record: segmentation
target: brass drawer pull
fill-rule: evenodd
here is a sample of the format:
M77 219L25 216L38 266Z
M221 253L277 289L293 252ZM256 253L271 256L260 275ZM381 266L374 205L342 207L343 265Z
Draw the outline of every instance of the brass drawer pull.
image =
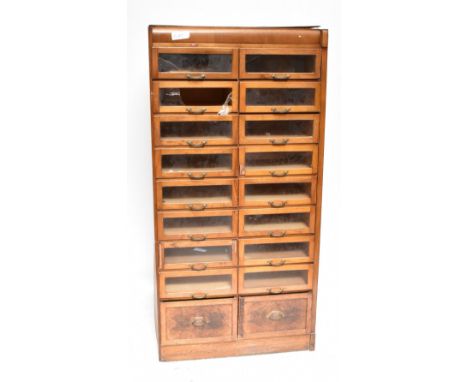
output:
M192 294L192 298L195 299L199 300L201 299L205 299L207 297L207 293L203 293L199 292L201 293L196 293Z
M187 206L190 210L195 211L201 211L206 209L207 208L207 204L188 204Z
M271 110L273 113L284 114L288 113L291 109L292 108L278 108L274 107L272 108L271 109Z
M190 179L199 180L204 179L206 177L207 173L204 173L194 174L190 172L188 173L187 174Z
M284 237L286 235L286 231L271 231L269 234L270 237Z
M287 175L288 175L288 170L284 170L286 171L270 171L271 176L276 177L283 177Z
M272 288L268 289L268 291L270 294L280 294L285 290L282 288Z
M273 208L280 208L284 207L287 203L287 201L268 201L268 204Z
M194 148L200 148L204 147L207 143L207 141L206 140L198 142L196 142L189 140L191 141L186 141L187 145Z
M271 144L274 145L286 145L288 143L289 139L287 138L281 140L271 139L270 140Z
M277 262L276 262L273 260L269 260L268 263L270 266L280 266L284 265L286 261L282 259L281 259Z
M206 269L207 267L207 265L202 263L197 263L199 264L193 264L191 267L192 270L197 271L202 271Z
M204 235L190 235L189 237L191 241L202 241L206 240L206 236Z
M189 73L187 75L186 73L186 78L190 80L204 80L206 77L206 75L204 74L197 75Z
M272 74L272 79L275 80L288 80L290 76L289 74L278 74L274 73L276 74Z
M209 324L210 323L209 320L208 320L201 316L195 316L197 317L193 317L191 321L192 325L196 327L203 327L205 324Z
M281 311L276 310L272 311L265 317L273 321L277 321L281 320L285 318L285 314Z
M205 108L195 108L187 107L186 110L189 114L194 114L196 115L203 114L205 113L207 109Z

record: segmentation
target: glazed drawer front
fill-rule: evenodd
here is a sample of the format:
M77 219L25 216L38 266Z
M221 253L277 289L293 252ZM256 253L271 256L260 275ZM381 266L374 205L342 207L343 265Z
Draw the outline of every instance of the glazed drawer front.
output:
M160 272L160 281L159 286L161 299L195 299L195 300L228 296L233 296L237 294L237 269L220 269L218 270L188 271L164 271Z
M316 79L320 77L320 49L287 49L269 48L267 49L240 49L240 78L245 79L267 79L274 80L303 79Z
M205 269L225 267L233 267L237 265L237 248L235 240L208 240L201 242L185 241L163 242L159 243L159 260L160 268L166 270L185 270L204 271Z
M248 145L253 144L257 145L262 144L276 146L282 146L290 144L299 144L318 143L319 135L319 122L320 116L317 114L295 114L281 115L273 114L259 115L254 114L250 115L241 115L239 121L239 143Z
M233 298L227 298L225 299L198 301L187 301L165 302L161 303L161 345L169 345L200 343L231 341L236 339L237 335L237 299Z
M155 163L156 169L156 176L159 178L186 178L194 180L199 180L212 177L232 177L237 175L237 165L238 161L236 148L216 148L194 149L172 148L174 149L155 149L156 159Z
M302 265L287 265L276 267L267 266L263 267L247 267L239 269L239 294L247 295L252 294L280 294L290 292L298 292L312 290L312 279L313 271L312 264L304 264Z
M238 117L230 115L225 116L211 115L154 115L154 146L182 146L190 148L201 148L207 146L232 145L237 144Z
M181 47L159 47L153 49L152 62L154 78L167 79L202 80L209 79L233 79L237 78L238 66L238 50L230 48L213 48Z
M272 178L241 178L239 181L239 205L243 207L265 207L280 208L298 205L310 205L316 203L316 192L317 176L307 177L299 177L287 177L274 179Z
M277 113L282 114L298 112L304 113L307 112L316 112L320 111L320 82L304 81L289 82L267 81L240 81L240 111L250 113Z
M227 112L237 112L238 92L238 88L237 81L153 81L153 112L158 113L181 113L198 115L206 113L217 113L226 105Z
M314 233L315 223L315 206L309 207L287 207L279 209L275 208L245 209L239 211L239 236L246 237L250 236L283 237L290 235L309 234Z
M254 146L239 147L239 163L241 171L240 175L249 176L267 176L279 178L290 175L309 175L317 173L318 161L318 145L290 145L282 147Z
M292 294L276 296L264 296L240 297L239 302L239 338L256 338L306 334L311 332L311 325L312 321L311 317L312 297L312 293L301 293L297 294Z
M265 238L239 239L239 266L270 266L274 267L288 264L311 263L314 259L314 252L315 238L314 235L298 236L278 238Z
M215 239L220 238L229 238L237 236L237 210L210 210L208 211L195 212L189 211L162 211L157 214L158 227L157 234L159 240L190 240L196 242L201 242L211 238Z
M201 211L206 209L237 207L237 180L233 179L206 179L197 181L189 180L170 180L157 182L157 209L170 210L179 209L195 211Z

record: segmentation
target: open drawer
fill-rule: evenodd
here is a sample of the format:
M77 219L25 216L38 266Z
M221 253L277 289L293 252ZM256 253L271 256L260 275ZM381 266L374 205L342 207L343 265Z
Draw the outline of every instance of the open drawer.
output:
M285 114L291 112L315 112L320 111L320 82L305 81L289 82L267 81L240 81L240 111L250 113L274 113Z
M158 47L153 49L152 60L152 68L153 78L166 79L179 79L194 80L217 79L236 79L238 70L238 50L231 48L186 47Z
M320 49L303 49L271 48L255 48L251 49L240 49L240 78L245 79L268 79L277 80L300 79L316 79L320 77Z
M178 269L182 269L198 271L203 271L206 269L220 267L233 267L237 265L237 252L235 240L208 240L200 243L191 241L160 242L159 247L159 258L160 268L165 270Z
M196 212L188 211L172 211L158 212L157 217L158 224L157 231L159 240L187 240L201 242L209 238L228 238L237 236L237 210L211 210L209 211Z
M265 207L280 208L297 205L308 205L316 203L316 191L317 175L309 177L287 177L275 179L269 178L241 178L239 181L239 205L243 207Z
M207 270L202 272L196 271L162 271L159 275L159 291L161 299L202 299L216 297L233 296L237 294L237 268L225 269Z
M319 135L319 124L320 114L299 114L279 115L275 114L259 115L253 114L251 115L241 115L239 119L239 140L240 144L262 144L280 146L288 144L309 143L318 143Z
M239 268L239 294L279 294L289 292L295 292L311 290L312 286L313 267L312 264L303 264L301 265L288 265L277 267L253 267Z
M262 238L240 239L239 244L239 265L244 266L281 266L287 264L310 263L314 260L314 246L315 240L314 235L308 235L306 236L299 236L276 238Z
M218 113L225 104L229 112L237 112L238 108L237 104L238 100L238 86L237 81L153 81L153 112L158 113L182 113L191 114Z
M253 236L283 237L289 235L309 234L314 233L315 221L315 207L287 207L279 209L273 208L251 209L245 209L239 210L239 235L244 237Z
M175 209L186 209L194 211L199 211L212 208L224 208L237 206L237 180L233 179L207 179L198 181L186 180L157 181L157 208L166 210Z
M283 177L289 175L309 175L317 173L318 159L318 145L291 145L282 147L262 146L248 146L239 148L239 154L240 176L262 176Z
M196 148L218 145L233 145L237 144L237 130L238 120L237 116L229 115L225 116L211 115L202 115L198 116L186 115L153 115L154 141L154 146L182 146Z
M233 148L212 148L196 149L175 148L171 149L156 149L156 158L155 163L156 169L156 176L160 178L176 178L187 177L194 180L198 180L210 177L232 177L237 175L237 149Z

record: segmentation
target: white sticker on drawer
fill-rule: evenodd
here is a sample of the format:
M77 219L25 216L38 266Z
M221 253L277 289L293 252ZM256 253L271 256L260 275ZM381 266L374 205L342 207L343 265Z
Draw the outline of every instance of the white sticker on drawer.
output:
M171 36L172 40L176 40L189 39L190 37L190 32L188 31L175 31L171 33Z

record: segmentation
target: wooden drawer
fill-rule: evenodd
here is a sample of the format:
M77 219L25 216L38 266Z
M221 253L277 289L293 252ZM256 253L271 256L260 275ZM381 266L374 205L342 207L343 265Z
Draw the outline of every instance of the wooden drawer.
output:
M263 144L277 146L282 146L288 144L318 143L319 135L319 124L320 114L297 114L279 115L275 114L257 115L241 115L239 118L239 140L240 144Z
M297 205L308 205L316 203L316 190L317 176L303 177L287 177L274 179L270 177L266 178L243 178L239 179L239 205L243 207L267 207L280 208Z
M153 81L153 112L158 113L179 113L194 114L217 113L221 110L223 105L227 105L229 112L238 112L238 81Z
M236 148L212 148L196 149L174 148L172 149L155 149L155 156L156 176L160 178L176 178L187 177L194 180L198 180L211 177L232 177L237 175L237 165L238 161Z
M183 47L159 47L153 48L152 59L152 68L153 78L166 79L179 79L194 80L217 79L236 79L238 71L238 50L233 48Z
M303 81L293 82L263 81L240 81L240 112L267 113L278 113L283 114L291 112L316 112L320 111L320 82Z
M201 242L185 241L164 242L160 242L159 247L159 264L160 268L165 270L180 269L200 271L211 268L228 267L233 267L237 265L237 248L235 240L209 240Z
M298 236L278 238L265 238L239 239L239 266L281 266L285 264L306 263L311 263L314 259L314 250L315 238L314 235Z
M237 145L238 117L231 115L224 116L212 115L202 115L198 116L190 115L179 115L157 115L153 116L154 140L154 146L182 146L196 148L208 146L227 145Z
M287 265L275 267L268 266L264 267L247 267L239 269L239 294L279 294L289 292L307 291L312 289L312 282L313 268L312 264L304 264L302 265Z
M237 336L237 298L222 299L201 301L183 301L165 302L161 303L161 345L169 345L199 343L231 341L235 340Z
M316 79L320 77L320 49L309 49L259 48L253 49L240 49L240 78L245 79L266 79L277 80L300 79Z
M211 210L209 211L196 212L188 211L171 211L159 212L157 215L158 229L157 231L159 240L180 240L203 241L209 238L224 238L235 237L237 234L237 210Z
M309 175L317 173L318 161L318 145L291 145L282 147L256 146L239 147L239 157L240 175L249 176L262 176L283 177L289 175Z
M233 296L237 294L237 269L233 268L229 269L222 269L198 271L161 271L159 277L159 291L161 299L202 299L216 297Z
M253 236L283 237L289 235L314 233L315 221L315 207L287 207L279 209L273 208L251 209L245 209L239 210L239 235L244 237Z
M312 321L311 315L312 297L312 293L300 293L277 296L263 296L239 297L239 338L254 338L271 337L291 335L300 335L310 333Z
M237 192L238 188L236 179L207 179L198 181L188 180L157 181L157 208L166 210L181 209L186 209L194 211L199 211L212 208L224 208L237 206Z

